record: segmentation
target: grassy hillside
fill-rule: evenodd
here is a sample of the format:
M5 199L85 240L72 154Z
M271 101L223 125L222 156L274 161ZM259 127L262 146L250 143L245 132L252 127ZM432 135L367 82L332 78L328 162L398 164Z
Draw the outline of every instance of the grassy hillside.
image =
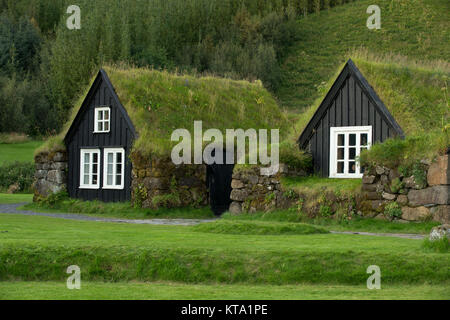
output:
M450 55L450 3L446 0L415 0L401 1L381 0L376 3L381 9L381 30L369 30L366 26L366 21L369 16L366 12L367 7L374 2L369 0L363 0L336 7L301 19L298 23L299 40L291 49L282 65L283 80L276 93L283 105L296 112L300 112L312 104L320 94L317 89L325 84L334 74L337 68L349 58L349 53L356 48L364 47L373 55L399 54L414 60L447 60Z

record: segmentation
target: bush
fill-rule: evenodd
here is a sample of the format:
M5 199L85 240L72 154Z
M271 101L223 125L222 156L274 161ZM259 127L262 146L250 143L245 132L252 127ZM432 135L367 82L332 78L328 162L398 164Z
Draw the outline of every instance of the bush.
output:
M35 169L33 163L23 162L14 162L16 163L7 164L0 167L0 189L6 190L13 184L17 183L19 188L18 191L23 192L31 192L31 187L34 179L34 175Z
M402 214L402 212L400 207L397 202L393 202L389 203L385 206L384 215L390 218L391 219L396 218L400 218Z

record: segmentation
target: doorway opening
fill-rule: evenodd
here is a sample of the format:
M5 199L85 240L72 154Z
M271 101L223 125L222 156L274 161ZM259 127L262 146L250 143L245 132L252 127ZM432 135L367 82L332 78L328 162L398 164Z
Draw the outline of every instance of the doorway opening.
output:
M207 172L206 179L207 187L209 191L209 200L211 208L215 215L218 216L222 214L228 210L231 203L230 195L232 190L231 185L234 164L225 164L226 154L227 153L223 152L224 160L224 164L219 164L215 163L207 166Z

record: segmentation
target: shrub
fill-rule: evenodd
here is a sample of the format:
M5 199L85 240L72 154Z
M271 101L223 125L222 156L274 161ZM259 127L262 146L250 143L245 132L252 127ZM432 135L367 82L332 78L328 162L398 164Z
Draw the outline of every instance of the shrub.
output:
M324 217L328 217L334 214L330 206L326 205L320 205L319 211L320 215L320 216Z
M390 203L389 203L385 206L384 215L392 219L395 218L400 218L402 214L402 213L401 209L397 202L392 202Z
M23 162L14 162L16 163L7 164L0 167L0 189L6 189L13 184L17 183L19 187L18 191L25 192L31 192L31 188L34 178L34 171L35 171L33 163Z

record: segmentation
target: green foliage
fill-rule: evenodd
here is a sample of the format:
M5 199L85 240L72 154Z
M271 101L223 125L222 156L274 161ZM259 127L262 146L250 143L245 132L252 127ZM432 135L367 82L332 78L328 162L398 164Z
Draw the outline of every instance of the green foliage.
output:
M15 162L9 163L0 166L0 189L6 190L10 185L17 184L19 188L18 191L23 192L31 192L31 187L33 182L35 169L33 164L29 162Z
M400 207L397 202L390 202L385 206L384 213L385 216L390 218L391 220L395 218L400 218L402 214L401 208Z
M334 213L329 205L323 204L319 206L319 213L321 217L329 217L333 215Z
M302 235L311 234L328 233L328 230L311 225L299 223L264 222L256 221L232 221L223 220L201 224L194 227L194 230L198 232L213 233L225 234L260 235Z
M398 178L394 178L391 183L390 189L392 193L399 193L404 187L404 183L397 177Z
M143 201L147 198L148 191L146 187L144 185L140 184L135 188L134 193L133 204L134 208L142 208Z
M450 250L450 240L446 237L442 237L441 239L437 240L430 240L429 238L425 238L423 241L422 245L425 250L430 251L442 253L448 253Z
M176 207L181 205L181 201L178 193L167 193L169 194L157 195L153 196L151 201L153 205L157 208L162 208L160 207L167 208L171 208Z
M336 179L324 178L316 176L310 176L306 177L283 177L281 182L283 186L289 189L302 193L309 193L323 190L324 189L343 194L352 194L357 191L358 191L361 185L361 179Z
M448 47L449 29L447 25L449 18L449 4L447 0L419 0L403 1L381 0L376 3L382 11L382 28L378 30L369 30L366 26L366 21L369 15L365 14L367 7L374 3L369 0L362 0L340 6L311 15L298 21L298 34L301 40L294 43L281 62L282 81L275 92L284 106L297 113L304 112L318 99L323 98L322 92L317 91L317 86L333 77L337 68L349 58L354 50L362 47L376 56L388 55L381 60L391 60L397 55L407 56L411 60L418 60L422 65L425 61L436 60L433 65L438 69L448 68ZM418 91L410 84L423 82L422 77L405 79L407 69L395 80L393 86L389 84L396 74L389 75L382 87L395 94L392 99L384 97L384 90L377 87L370 77L368 79L386 105L390 107L391 103L406 106L408 110L414 106L421 108L425 104L434 111L437 104L428 103L443 97L441 90L443 82L436 77L434 83L441 83L433 87L432 82ZM370 76L369 70L363 69L363 76ZM333 2L333 6L347 1ZM437 117L433 119L430 112L429 119L438 121ZM380 81L386 75L379 74ZM373 75L380 71L374 68ZM395 114L397 120L403 120ZM409 60L407 64L414 64ZM439 102L439 109L443 107ZM420 96L427 98L421 100Z
M56 206L61 202L69 200L69 196L66 190L55 193L53 193L46 197L42 197L38 199L39 205L42 207L54 208Z
M450 144L450 132L435 130L427 133L408 136L404 139L397 138L389 139L382 143L374 144L369 151L361 153L360 158L361 164L365 166L371 166L378 165L385 166L389 168L395 168L399 167L406 176L416 173L419 179L424 178L420 163L421 160L433 160L437 155L445 153Z

